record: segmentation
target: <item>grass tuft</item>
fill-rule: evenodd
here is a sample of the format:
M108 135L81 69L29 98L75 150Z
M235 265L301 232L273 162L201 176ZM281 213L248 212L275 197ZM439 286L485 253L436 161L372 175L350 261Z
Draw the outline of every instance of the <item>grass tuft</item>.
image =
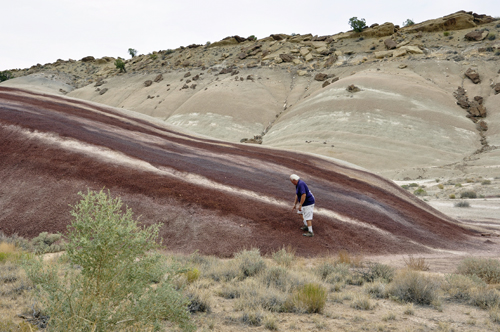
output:
M405 269L398 272L392 283L388 287L388 294L398 301L405 302L409 302L417 304L429 305L437 300L441 282L437 278L425 276L419 272L408 269Z
M407 259L403 257L406 267L412 270L417 271L427 271L430 269L429 265L425 262L425 258L422 257L416 258L410 255Z

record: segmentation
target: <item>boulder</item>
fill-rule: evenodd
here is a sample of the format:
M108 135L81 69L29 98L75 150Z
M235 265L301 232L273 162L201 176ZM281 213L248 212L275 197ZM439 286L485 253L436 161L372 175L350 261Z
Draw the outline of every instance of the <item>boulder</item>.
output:
M393 40L389 38L385 40L384 39L384 43L387 49L392 50L392 49L396 49L397 45L397 43Z
M319 81L325 81L328 77L328 75L324 73L319 73L315 75L314 80Z
M80 60L83 62L90 62L95 61L95 58L92 56L87 56L83 58Z
M467 33L464 37L465 39L471 41L480 41L485 39L488 34L488 31L482 30L477 30Z
M480 76L479 75L477 71L470 68L469 67L465 73L465 76L469 78L474 84L477 84L481 82Z
M284 39L281 35L277 34L271 34L270 37L274 39L272 40L279 41Z
M152 85L153 81L151 80L146 80L144 83L145 86L148 87Z
M495 94L499 94L500 92L500 83L497 83L497 84L493 86L494 92Z
M279 56L283 61L284 62L293 62L294 58L294 57L288 54L280 54Z
M310 53L308 54L304 57L304 59L307 63L308 62L312 60L313 58L312 54Z

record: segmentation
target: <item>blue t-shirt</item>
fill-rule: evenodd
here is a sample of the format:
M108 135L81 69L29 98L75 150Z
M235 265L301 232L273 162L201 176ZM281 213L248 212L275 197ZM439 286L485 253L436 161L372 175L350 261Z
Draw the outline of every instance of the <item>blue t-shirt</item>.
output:
M310 205L315 204L315 200L313 195L309 189L305 182L299 179L297 184L296 187L296 193L298 200L299 204L300 202L302 194L306 194L306 198L302 206L306 206Z

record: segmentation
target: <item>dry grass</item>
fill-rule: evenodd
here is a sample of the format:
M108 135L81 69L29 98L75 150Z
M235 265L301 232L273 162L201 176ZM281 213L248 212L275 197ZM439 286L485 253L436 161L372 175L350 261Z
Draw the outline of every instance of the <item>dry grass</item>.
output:
M421 257L416 258L410 255L407 259L403 257L406 267L412 270L417 271L428 271L430 268L428 264L426 263L425 258Z
M267 259L253 249L236 254L234 259L220 259L194 254L190 256L174 256L170 259L184 266L186 272L177 280L177 285L190 300L191 317L200 331L218 331L225 332L250 329L258 331L297 331L302 330L328 331L335 330L358 331L430 331L481 331L490 330L500 322L500 293L477 277L453 274L440 278L421 271L407 269L396 271L388 266L366 262L345 252L320 259L307 259L296 257L289 248L278 251ZM33 303L26 278L17 261L6 261L0 264L0 289L0 331L29 331L37 328L28 325L15 315L28 311ZM16 252L16 247L0 246L4 252ZM128 331L140 331L140 327L132 327ZM414 316L419 319L409 320L407 316ZM162 329L171 329L167 324ZM420 262L417 266L426 266Z

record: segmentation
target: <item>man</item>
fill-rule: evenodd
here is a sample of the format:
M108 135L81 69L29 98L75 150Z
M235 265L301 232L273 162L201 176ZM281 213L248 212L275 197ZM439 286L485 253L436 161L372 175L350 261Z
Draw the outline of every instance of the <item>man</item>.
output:
M302 235L309 237L313 237L314 235L312 227L313 213L314 206L315 202L314 196L308 188L307 184L301 180L299 176L295 174L290 175L290 180L296 187L296 194L294 204L292 211L296 210L297 203L299 203L297 213L301 215L304 223L304 225L301 229L308 232Z

